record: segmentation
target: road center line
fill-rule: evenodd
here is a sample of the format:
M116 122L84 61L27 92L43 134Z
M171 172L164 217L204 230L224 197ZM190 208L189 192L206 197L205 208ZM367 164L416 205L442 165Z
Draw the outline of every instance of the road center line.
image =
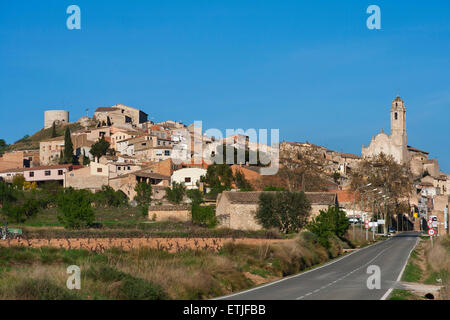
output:
M392 245L384 249L379 253L372 259L365 264L350 272L346 274L340 278L331 282L325 286L323 286L320 288L310 292L300 297L296 298L296 300L300 300L307 296L312 295L310 294L316 293L323 289L344 279L353 273L368 265L376 259L384 252L392 247Z

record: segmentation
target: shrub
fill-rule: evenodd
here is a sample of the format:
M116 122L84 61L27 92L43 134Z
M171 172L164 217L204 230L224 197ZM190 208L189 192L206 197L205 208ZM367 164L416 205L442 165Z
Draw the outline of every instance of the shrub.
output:
M237 170L235 173L234 177L233 177L236 187L242 191L252 191L252 187L248 180L245 177L241 170Z
M12 188L8 183L1 181L0 182L0 204L3 205L8 202L13 202L17 200L17 191Z
M311 207L308 200L303 192L294 192L282 191L284 192L265 193L261 193L259 200L259 206L256 217L259 221L266 229L273 228L278 228L282 233L287 233L300 230L306 223L308 218Z
M118 287L108 293L114 298L126 300L161 300L169 298L160 286L150 282L145 281L144 279L136 278L130 275L105 265L92 267L86 272L86 276L96 281L115 283L120 283Z
M2 213L9 219L17 223L22 223L26 220L25 217L24 213L22 210L21 206L17 205L14 205L10 203L5 203L3 204Z
M95 202L97 206L110 207L118 207L122 206L126 204L128 199L126 195L121 190L115 191L112 187L105 185L103 185L100 191L98 191L95 195Z
M203 194L200 190L196 189L189 189L191 190L187 190L186 193L187 197L190 199L192 204L200 204L204 202L203 195Z
M150 184L143 182L141 182L136 185L135 190L137 194L136 195L134 199L138 204L139 205L149 205L151 202L152 192L152 188Z
M152 196L152 188L150 184L143 182L141 182L136 185L135 190L137 194L136 195L134 199L138 204L140 206L142 215L144 216L148 215L148 211L150 204L152 200L151 198Z
M24 185L26 181L23 175L15 175L12 182L13 186L19 190L23 190L24 186Z
M173 182L171 188L166 188L166 196L169 201L174 204L178 204L181 203L186 192L186 190L185 186L181 183Z
M103 156L106 155L110 147L110 143L107 141L106 141L104 136L102 136L102 138L92 145L91 148L90 152L94 157L95 158L99 159Z
M318 236L318 242L328 249L329 249L331 245L329 239L334 236L341 238L345 235L350 225L350 223L344 211L335 206L331 206L326 210L321 210L318 216L314 218L311 222L307 227L310 231Z
M211 207L203 206L198 205L200 204L192 204L191 208L192 216L192 221L199 224L208 226L210 228L216 227L215 226L219 223L215 214L215 210Z
M59 211L62 215L58 215L58 220L63 224L65 228L74 229L79 229L85 227L89 227L94 222L95 214L91 206L91 202L92 194L86 190L76 190L69 188L59 193L57 201Z
M14 294L16 299L33 300L73 300L80 299L78 292L71 291L66 288L62 288L57 285L51 281L47 279L36 279L28 278L26 279L22 279L19 283L14 286Z

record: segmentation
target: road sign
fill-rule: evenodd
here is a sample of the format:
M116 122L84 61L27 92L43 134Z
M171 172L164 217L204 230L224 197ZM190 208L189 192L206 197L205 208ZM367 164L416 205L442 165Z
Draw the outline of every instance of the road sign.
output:
M385 224L385 220L381 220L381 219L377 221L378 225L384 225Z
M365 220L365 229L368 229L369 227L369 221L367 220Z
M377 227L378 225L378 223L376 222L370 222L369 225L371 227Z
M428 231L428 235L432 237L433 236L435 235L436 231L433 229L429 229Z

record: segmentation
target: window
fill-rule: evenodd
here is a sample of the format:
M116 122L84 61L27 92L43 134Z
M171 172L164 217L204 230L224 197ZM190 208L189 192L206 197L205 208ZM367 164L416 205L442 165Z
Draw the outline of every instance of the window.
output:
M97 168L97 172L100 173L102 172L102 168Z
M170 150L165 150L165 154L164 152L165 156L170 156Z
M58 174L59 176L63 175L63 170L58 170Z
M191 182L191 178L190 177L186 177L185 179L185 183L190 183Z
M394 116L396 121L397 119L398 121L398 113L396 112Z
M45 176L50 176L51 175L51 171L50 170L46 170L45 172Z
M131 170L130 166L128 166L127 169L130 170Z
M120 165L118 168L119 172L121 169Z

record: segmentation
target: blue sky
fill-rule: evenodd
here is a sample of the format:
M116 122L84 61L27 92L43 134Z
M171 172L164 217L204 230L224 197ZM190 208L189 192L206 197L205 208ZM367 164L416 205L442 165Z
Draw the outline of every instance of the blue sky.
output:
M157 121L172 119L188 123L203 119L204 128L280 128L280 139L290 141L307 141L336 150L360 154L362 143L367 145L380 128L389 131L389 110L392 99L398 94L405 100L407 108L408 143L426 151L439 160L442 170L450 172L449 124L450 118L450 3L446 1L298 1L246 1L145 1L18 0L0 2L0 137L11 143L42 128L44 110L58 108L70 110L72 122L83 115L88 107L91 114L96 107L120 103L141 108ZM70 31L66 27L66 8L72 4L79 5L82 15L82 29ZM366 28L367 8L371 3L381 7L381 30L370 30Z

